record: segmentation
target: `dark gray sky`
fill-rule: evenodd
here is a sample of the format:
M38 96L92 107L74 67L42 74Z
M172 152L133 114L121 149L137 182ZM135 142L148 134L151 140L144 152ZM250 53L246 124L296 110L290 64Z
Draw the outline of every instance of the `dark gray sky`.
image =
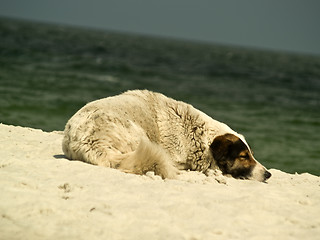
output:
M290 51L303 53L320 54L320 0L315 0L0 0L0 16L16 17L25 19L38 20L47 22L60 23L104 29L178 38L244 46Z

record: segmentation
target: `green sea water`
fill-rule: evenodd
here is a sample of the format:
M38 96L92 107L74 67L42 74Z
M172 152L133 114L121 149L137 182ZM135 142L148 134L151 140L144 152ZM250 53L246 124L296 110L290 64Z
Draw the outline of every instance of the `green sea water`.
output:
M216 119L223 122L244 135L254 151L257 159L268 168L275 168L292 173L308 172L320 176L320 56L310 56L223 46L217 45L118 33L28 22L0 18L0 122L10 124L42 129L46 131L63 130L66 122L77 110L89 101L121 93L130 89L147 89L160 92L172 97L189 103Z

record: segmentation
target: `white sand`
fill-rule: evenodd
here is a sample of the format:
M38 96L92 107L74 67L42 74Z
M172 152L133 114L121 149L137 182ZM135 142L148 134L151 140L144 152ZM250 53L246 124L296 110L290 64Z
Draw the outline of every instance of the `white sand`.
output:
M150 173L146 176L126 174L117 170L99 167L76 161L70 161L63 158L61 147L62 134L58 132L47 133L40 130L0 125L0 239L170 239L287 239L320 239L320 178L309 174L289 174L276 170L270 170L273 175L267 184L253 181L237 180L214 174L208 177L198 172L187 172L180 176L180 180L164 180Z

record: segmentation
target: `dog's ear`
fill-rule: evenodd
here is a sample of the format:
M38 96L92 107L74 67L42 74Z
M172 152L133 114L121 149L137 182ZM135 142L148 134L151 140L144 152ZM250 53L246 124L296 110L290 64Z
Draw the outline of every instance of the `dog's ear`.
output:
M233 142L229 137L230 134L226 134L226 135L219 136L215 138L210 147L213 155L214 160L219 164L221 162L226 161L227 155L228 157L229 148L232 144Z
M239 138L232 134L224 134L226 135L217 136L212 143L210 147L215 163L224 174L229 173L229 165L232 165L234 160L236 160L231 156L233 155L235 142L237 142Z

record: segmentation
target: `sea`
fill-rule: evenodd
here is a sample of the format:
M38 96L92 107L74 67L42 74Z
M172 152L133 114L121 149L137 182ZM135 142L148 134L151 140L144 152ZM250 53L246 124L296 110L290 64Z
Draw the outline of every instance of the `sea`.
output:
M275 168L290 173L309 173L320 176L320 56L239 47L131 34L118 32L26 21L4 18L0 18L0 123L36 128L46 131L63 130L67 121L77 110L90 101L118 94L131 89L147 89L160 92L170 97L190 103L213 118L227 124L236 131L244 135L254 152L256 159L268 168Z

